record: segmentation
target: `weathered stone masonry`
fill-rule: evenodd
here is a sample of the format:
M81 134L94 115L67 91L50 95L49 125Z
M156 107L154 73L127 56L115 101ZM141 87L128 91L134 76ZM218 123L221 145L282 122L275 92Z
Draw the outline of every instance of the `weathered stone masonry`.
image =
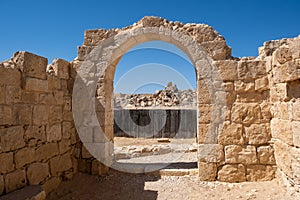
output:
M76 71L80 65L87 57L91 50L112 36L117 40L116 46L121 52L111 48L107 53L108 57L114 58L112 64L103 69L105 74L98 82L97 99L105 105L96 107L99 121L107 137L113 140L113 79L116 66L122 55L135 45L152 40L160 40L174 44L186 53L194 65L197 72L198 115L197 130L199 145L199 160L198 164L200 180L212 181L216 180L232 182L272 180L277 170L278 180L292 190L299 192L300 152L299 148L300 122L300 37L267 42L259 51L259 57L233 58L224 38L209 26L201 24L184 24L155 17L145 17L136 24L122 29L106 30L89 30L85 32L83 45L78 48L78 57L71 63L58 59L47 67L47 59L25 52L19 52L9 61L0 64L0 168L0 194L10 192L26 185L43 184L47 192L58 186L60 181L70 177L78 171L96 174L102 173L108 169L94 159L78 140L72 117L71 104L71 97ZM220 74L215 74L215 70L208 69L203 59L202 49L209 55L210 61ZM221 103L215 105L213 99L219 99ZM92 131L89 127L81 126L83 130Z

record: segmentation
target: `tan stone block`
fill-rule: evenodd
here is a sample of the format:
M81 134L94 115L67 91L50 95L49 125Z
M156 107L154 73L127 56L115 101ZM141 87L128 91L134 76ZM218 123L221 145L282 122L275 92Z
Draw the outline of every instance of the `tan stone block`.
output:
M52 105L56 104L56 101L53 93L43 93L39 94L39 103L42 104Z
M214 163L198 162L199 178L200 181L215 181L217 176L217 165L218 164Z
M242 145L244 144L243 129L242 125L238 124L232 124L228 121L224 122L222 131L221 132L218 139L218 143L224 145L228 145L235 144Z
M12 86L8 85L7 87L6 85L6 96L5 94L6 99L6 103L9 104L13 103L17 103L21 102L22 98L21 100L22 91L21 93L21 87L19 86Z
M33 124L36 125L46 125L48 124L49 112L49 106L45 105L35 105L33 109Z
M6 175L5 178L5 189L7 193L8 193L23 187L26 185L26 175L25 170L18 170L16 171L15 171Z
M198 94L198 103L201 104L210 104L212 100L212 94L208 91L204 91L200 90Z
M62 133L62 137L66 139L70 138L71 134L71 132L74 132L75 130L73 125L72 122L68 122L64 121L62 124L62 131L63 129Z
M16 152L15 156L15 160L16 168L18 169L22 167L35 161L36 157L36 150L33 146L33 148L25 148L21 149L17 152Z
M46 140L46 127L41 125L42 126L25 126L24 129L24 137L25 141L30 142L31 145L32 143L32 146L36 146L36 144L44 143Z
M24 103L33 104L37 104L39 101L39 97L38 93L32 92L27 92L23 91L22 94L22 102Z
M0 107L0 125L10 125L14 124L15 120L14 121L12 109L10 106L2 105Z
M290 113L291 115L292 111L290 111L291 107L290 103L286 102L275 102L273 106L271 110L272 110L272 113L275 119L276 118L285 120L289 120L290 118Z
M57 189L61 182L61 181L60 177L52 177L43 184L43 188L46 193L47 194L48 194L56 189Z
M6 95L5 97L6 93L5 95L6 92L5 85L0 85L0 104L4 104L6 100Z
M292 125L291 121L287 120L282 120L274 118L271 121L271 129L272 137L276 139L279 139L286 143L290 145L293 145L293 138Z
M255 91L255 89L254 82L246 82L239 80L234 82L235 90L236 92L241 93L250 93Z
M198 149L198 161L202 162L219 163L224 161L224 149L223 145L215 144L199 144Z
M61 124L60 123L56 124L52 125L53 126L48 125L46 129L46 137L48 142L58 141L61 140L62 136L61 129Z
M215 73L213 73L213 78L219 78L224 81L232 81L237 80L237 68L238 62L233 60L221 60L214 62L214 63L218 71L217 70L217 74Z
M33 110L31 105L25 104L17 104L13 106L13 110L14 118L16 119L16 123L19 125L28 125L32 124L32 110Z
M24 88L26 91L43 92L48 92L48 82L47 80L43 80L34 78L25 78L24 83Z
M5 186L4 178L1 174L0 176L0 196L3 194Z
M273 56L273 63L278 65L278 64L280 65L285 63L291 60L292 60L292 52L290 48L287 48L289 47L285 45L278 48L278 49L274 51Z
M269 84L268 77L266 76L255 80L255 91L261 91L268 90L269 88Z
M62 59L54 59L51 65L50 66L54 71L56 76L62 79L69 79L69 72L70 64L69 62Z
M57 90L53 91L53 92L55 99L57 105L63 105L64 103L64 92L59 90Z
M65 153L65 154L57 156L51 159L50 160L50 167L51 175L54 176L59 176L62 172L67 171L72 168L72 162L71 157L69 153Z
M288 92L287 83L279 83L274 86L270 88L270 97L271 101L283 101L288 100Z
M0 172L1 174L5 174L14 170L14 166L13 153L11 152L9 153L4 153L0 154Z
M47 77L48 83L48 90L51 91L56 90L60 90L61 88L61 79L58 78L54 76L49 76Z
M36 152L37 158L38 161L43 161L48 160L48 159L53 157L59 154L59 150L58 145L57 143L48 143L43 145L42 144L39 148L38 147Z
M50 106L49 114L49 118L48 118L50 126L51 125L55 124L60 123L62 122L63 118L62 106Z
M292 104L293 119L296 120L300 121L300 101L298 101Z
M269 142L271 138L270 128L270 124L266 123L267 124L253 124L248 127L245 127L245 133L248 144L254 145L258 145L265 144Z
M64 111L71 111L72 107L72 101L70 96L65 96L64 99L64 106L63 107Z
M24 136L23 130L21 126L12 126L12 127L1 129L0 130L0 150L4 151L5 152L9 151L13 151L17 149L21 148L25 146L25 141L24 143L23 134Z
M244 165L240 164L236 165L224 165L218 172L218 179L219 181L228 182L242 182L246 181L246 171Z
M102 175L103 173L103 164L97 160L96 159L92 161L92 166L91 173L94 175Z
M293 140L293 144L298 147L300 147L300 121L293 121L292 124Z
M256 79L262 77L266 75L266 63L265 61L251 60L240 60L238 64L238 78L242 80L247 80Z
M249 165L248 167L247 165L246 176L247 181L270 181L274 179L275 177L276 167L271 166L267 165Z
M231 118L232 116L232 121L236 123L241 123L247 126L254 123L260 123L261 116L261 112L260 107L258 104L254 103L249 103L245 104L239 103L234 103L232 107Z
M30 165L29 166L27 170L27 177L30 185L35 185L39 184L43 181L50 175L49 172L49 167L47 163L34 163Z
M198 107L199 116L198 117L198 121L201 123L210 123L211 119L211 116L212 106L208 104L199 104Z
M261 146L257 148L257 152L259 161L260 164L264 164L275 165L276 163L275 157L274 154L274 149L270 146Z
M261 115L262 117L261 122L264 123L270 123L270 119L272 118L271 110L272 104L266 101L263 101L260 105L261 111Z
M71 143L69 139L62 139L59 143L59 148L60 154L63 154L71 149Z
M8 68L0 67L0 74L1 78L0 81L0 85L6 85L21 86L21 72L16 68Z
M299 71L300 64L295 61L296 60L292 60L284 64L279 67L274 67L272 71L273 73L273 80L276 82L274 83L286 82L291 81L298 80L300 75L298 71Z
M46 69L48 62L49 61L45 58L37 55L31 54L33 53L26 52L22 51L24 52L16 52L14 55L13 60L14 62L18 67L25 75L25 76L30 77L38 78L42 79L46 79Z
M253 146L247 145L249 146L244 147L236 145L228 145L230 146L225 146L225 161L226 163L235 164L241 163L246 164L254 164L258 162L256 152L256 148Z

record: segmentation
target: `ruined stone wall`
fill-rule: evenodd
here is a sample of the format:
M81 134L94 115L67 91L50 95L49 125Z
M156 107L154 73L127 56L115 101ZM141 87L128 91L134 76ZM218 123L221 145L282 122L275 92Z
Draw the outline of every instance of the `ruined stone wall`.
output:
M275 142L275 156L278 170L277 173L278 181L287 188L290 193L295 193L299 200L300 196L300 180L299 176L300 170L300 108L300 36L296 38L277 40L265 43L261 50L261 55L270 63L269 74L271 78L271 84L270 99L272 103L272 110L271 130L272 136Z
M198 162L200 180L216 180L232 182L272 180L275 176L276 167L273 144L271 140L270 122L271 116L270 109L271 105L269 100L270 92L268 71L269 67L264 57L250 58L232 58L230 49L226 44L225 39L209 26L201 24L183 24L179 22L172 22L156 17L145 17L134 25L121 29L105 30L101 29L85 31L85 39L82 46L78 48L78 58L75 63L81 63L86 59L90 61L96 58L96 53L91 51L98 45L104 43L109 37L114 39L113 45L107 49L106 57L111 57L114 62L108 66L104 66L100 70L105 71L98 84L98 97L105 105L101 112L105 114L104 124L105 132L112 137L113 117L112 106L113 83L114 71L118 62L124 53L135 45L152 40L160 40L171 43L178 47L189 56L197 72L197 99L198 119L199 163ZM208 67L202 53L201 47L212 60L214 70ZM92 61L95 66L98 62ZM195 43L201 46L199 49Z
M27 185L43 185L44 189L47 193L56 188L62 180L70 179L73 174L77 172L77 161L73 158L74 146L78 140L73 123L71 108L71 91L68 87L68 83L70 67L70 63L60 59L56 59L47 69L48 59L26 52L17 52L10 61L0 63L0 195L11 192Z

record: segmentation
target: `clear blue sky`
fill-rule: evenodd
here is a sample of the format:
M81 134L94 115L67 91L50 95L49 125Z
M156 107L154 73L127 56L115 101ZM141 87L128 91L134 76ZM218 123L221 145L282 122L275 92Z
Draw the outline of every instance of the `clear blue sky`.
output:
M220 34L224 36L229 46L232 47L233 56L237 57L246 56L256 56L258 47L262 45L264 41L286 37L294 37L300 34L300 1L294 0L269 0L265 1L261 0L245 1L238 0L234 1L227 0L213 1L188 0L180 1L169 0L133 1L105 1L87 0L83 1L69 0L34 0L20 1L2 0L0 3L1 12L0 13L0 61L9 59L15 51L24 50L29 51L48 58L50 63L53 58L59 57L70 61L77 56L77 46L81 45L83 41L83 33L85 29L107 28L105 29L127 26L137 21L146 15L160 16L172 21L203 23L213 26Z

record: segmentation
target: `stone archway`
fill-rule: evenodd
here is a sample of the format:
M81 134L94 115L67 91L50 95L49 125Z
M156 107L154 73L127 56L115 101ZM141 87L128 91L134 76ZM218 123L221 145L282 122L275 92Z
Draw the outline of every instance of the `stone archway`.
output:
M231 50L226 44L225 39L210 27L202 24L184 24L177 22L170 22L164 19L155 17L145 17L134 25L122 29L106 30L101 29L86 31L84 43L78 50L78 60L75 64L81 68L77 71L83 84L82 88L88 88L86 95L94 98L95 89L98 97L83 107L80 103L80 111L84 113L95 113L90 116L82 117L74 115L74 119L84 144L95 157L99 156L101 161L110 166L111 162L110 157L113 140L113 112L112 108L113 82L115 68L122 56L135 45L154 40L159 40L173 44L182 50L190 59L196 69L198 101L197 112L197 135L199 143L198 154L199 175L201 180L212 180L231 181L236 182L256 179L255 174L257 169L262 171L262 177L274 178L274 169L265 167L275 163L261 163L257 158L257 151L259 147L267 144L269 131L269 116L263 116L262 112L267 112L267 98L264 94L268 88L264 87L256 90L252 90L254 83L256 79L265 78L267 74L265 68L265 60L247 60L231 59ZM257 131L262 130L267 131L262 142L258 140ZM104 132L104 136L98 137L96 132ZM244 94L248 91L252 92L250 96ZM252 95L260 95L257 100ZM96 109L92 106L96 101ZM75 83L75 90L79 88ZM77 93L84 93L83 89ZM98 116L98 121L93 120ZM95 150L101 148L101 152Z

